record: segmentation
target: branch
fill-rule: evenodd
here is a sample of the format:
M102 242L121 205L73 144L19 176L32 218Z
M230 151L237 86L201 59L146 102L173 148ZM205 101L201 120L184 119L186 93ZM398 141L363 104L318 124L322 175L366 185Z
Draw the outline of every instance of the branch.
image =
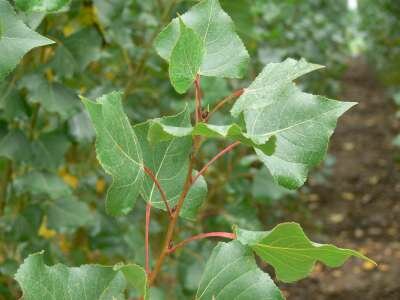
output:
M215 107L210 111L204 121L204 122L208 122L208 121L212 115L220 109L227 103L230 101L239 97L244 93L244 89L241 89L236 91L232 94L219 101Z
M147 175L151 178L157 187L165 204L165 205L170 217L172 218L172 212L168 203L168 200L165 191L164 191L156 177L152 171L152 170L145 166L144 165L144 170Z
M198 173L193 179L192 182L193 185L197 179L206 172L209 167L217 160L225 154L229 152L241 143L238 141L228 146L222 150L207 163Z
M149 254L149 231L150 225L151 207L152 207L150 202L148 202L146 206L146 215L145 234L145 262L146 274L149 275L150 273Z
M179 248L193 241L202 239L210 237L218 237L230 239L236 239L236 235L234 233L222 232L212 232L208 233L204 233L194 236L182 241L175 246L169 249L168 252L169 254L174 252L175 251Z

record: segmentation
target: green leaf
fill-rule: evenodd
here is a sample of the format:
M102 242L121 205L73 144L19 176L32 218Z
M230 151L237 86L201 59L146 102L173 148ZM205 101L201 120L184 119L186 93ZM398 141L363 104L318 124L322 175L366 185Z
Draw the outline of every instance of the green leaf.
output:
M46 12L52 12L60 10L62 8L67 5L70 1L71 0L16 0L15 4L20 10L25 11Z
M143 159L138 139L123 109L121 98L121 93L115 92L100 97L96 103L82 97L82 100L88 110L97 135L96 144L96 151L98 160L106 172L113 177L113 182L107 192L106 207L106 211L112 215L116 215L127 214L132 208L136 202L142 184L143 174Z
M43 109L51 113L56 113L60 115L63 120L67 119L73 115L80 107L80 102L78 97L74 91L56 82L49 82L41 76L37 74L26 75L20 82L20 85L27 88L28 92L28 100L32 103L40 103Z
M14 10L8 1L4 0L0 0L0 77L0 81L11 71L12 71L24 55L29 51L34 48L46 45L52 44L53 42L28 28L23 22L18 19Z
M203 0L193 7L187 12L180 17L186 25L197 33L204 42L205 51L199 73L200 75L233 78L241 78L245 73L249 59L249 55L239 36L235 33L233 21L222 9L218 0ZM180 36L180 27L178 18L175 18L157 37L155 43L156 49L160 56L170 62L173 50Z
M327 244L318 244L310 241L304 233L299 224L295 223L283 223L278 225L270 231L264 232L254 232L241 229L236 229L237 238L243 245L248 245L266 262L270 264L274 267L278 279L287 282L291 282L299 280L306 277L311 273L316 261L320 261L330 267L337 267L342 265L346 260L352 256L360 258L375 263L357 251L347 249L339 248L333 245Z
M203 42L199 35L195 33L196 32L186 26L180 18L180 36L175 46L172 50L169 67L169 73L171 82L176 91L181 94L185 93L190 87L194 81L199 71L204 53L204 47Z
M32 143L31 147L32 147L33 164L36 169L55 170L61 165L64 160L64 156L70 145L70 143L66 135L61 132L54 132L46 133L42 135Z
M44 265L43 252L39 252L28 256L18 270L15 276L23 291L23 299L28 300L43 300L66 299L79 300L77 299L96 300L110 300L125 299L124 294L127 282L139 283L142 275L138 271L138 266L134 265L117 266L117 267L97 265L83 265L79 267L68 267L62 264L58 264L53 266ZM143 292L143 286L138 286L141 292ZM126 278L123 274L127 274Z
M69 187L61 178L54 174L46 172L42 172L32 171L15 179L14 184L13 184L17 194L28 193L32 195L42 196L46 196L52 199L57 199L63 197L67 197L72 195L72 191Z
M48 224L49 228L51 228L59 232L69 232L75 230L80 227L87 225L92 221L92 215L89 208L87 204L72 197L65 197L56 200L50 204L47 210Z
M143 154L144 164L152 170L166 194L169 202L170 207L175 206L181 194L186 178L188 171L189 156L191 151L192 139L190 136L174 137L166 141L162 141L158 143L150 143L148 139L149 129L151 122L145 122L135 126L134 129L138 137ZM207 186L203 178L199 178L190 190L180 213L181 216L190 219L194 219L198 209L201 205L207 193ZM142 196L147 202L151 202L154 207L165 210L165 205L157 188L151 178L146 175L141 192ZM162 118L162 122L171 126L190 126L190 111L186 109L179 114Z
M83 111L79 113L70 118L68 122L69 132L75 140L81 143L89 142L92 141L95 136L95 132L87 112Z
M228 243L219 243L214 249L208 261L199 286L195 300L205 299L210 300L215 299L226 300L231 299L244 300L248 299L277 300L284 300L283 296L272 280L269 275L260 270L256 264L254 257L250 249L235 241Z
M21 163L22 162L26 163L30 160L31 156L30 147L30 142L22 131L18 129L13 129L6 134L0 141L0 157L5 157L15 162Z
M298 188L305 182L309 170L320 163L325 156L329 140L334 130L337 120L341 115L355 104L354 102L341 102L302 92L292 81L300 76L317 69L321 68L321 66L308 63L304 60L297 61L292 59L288 59L281 63L272 63L267 65L262 72L237 101L230 112L236 117L243 111L247 130L248 135L268 137L276 136L276 149L272 156L268 156L256 149L256 153L269 170L277 182L282 186L292 189Z
M295 191L287 189L277 184L274 180L272 176L266 167L263 167L255 173L252 185L252 196L256 199L263 203L272 203L280 200L288 196L294 195Z
M101 42L102 44L101 36L92 26L81 30L64 39L58 46L55 52L54 58L50 61L50 66L54 68L58 76L70 77L76 73L80 73L84 71L90 62L98 60L101 55Z
M147 300L147 276L145 271L141 266L133 264L126 265L122 264L118 264L114 266L114 270L119 271L121 271L124 275L127 282L135 288L139 290L141 296L142 295Z
M194 126L196 127L180 127L167 124L161 119L155 119L151 121L148 138L152 143L156 143L158 141L169 140L175 137L182 137L191 135L194 136L202 136L210 138L228 138L259 149L265 154L270 155L274 152L275 146L275 138L270 136L266 137L262 136L252 136L243 132L240 126L236 124L226 125L213 125L205 123L199 123Z

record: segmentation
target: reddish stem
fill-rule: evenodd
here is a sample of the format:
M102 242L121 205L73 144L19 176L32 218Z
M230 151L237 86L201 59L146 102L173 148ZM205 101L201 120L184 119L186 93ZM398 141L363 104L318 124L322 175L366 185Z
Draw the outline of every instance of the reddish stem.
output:
M226 97L217 103L217 104L208 114L204 122L207 122L213 114L223 107L225 104L234 99L239 97L244 93L244 89L241 89L234 92L234 93Z
M236 235L234 233L222 232L212 232L208 233L204 233L194 236L191 237L182 241L173 247L168 250L168 253L172 253L173 252L177 249L193 241L202 239L210 237L218 237L230 239L236 239Z
M195 92L196 96L195 97L196 101L195 105L196 104L195 116L196 124L202 120L202 96L200 84L200 75L197 74L196 77L194 84L195 84Z
M168 200L165 191L164 191L156 177L152 171L152 170L145 166L144 165L144 170L147 175L151 178L157 187L165 204L165 205L170 217L172 218L172 212L168 203Z
M225 154L229 152L241 143L238 141L228 146L222 150L207 163L198 173L193 179L192 182L193 185L197 179L207 171L207 170L210 166L212 164L221 157Z
M150 202L148 202L146 206L146 214L145 233L145 266L146 272L149 276L150 272L149 255L149 231L150 225L151 207L152 207Z

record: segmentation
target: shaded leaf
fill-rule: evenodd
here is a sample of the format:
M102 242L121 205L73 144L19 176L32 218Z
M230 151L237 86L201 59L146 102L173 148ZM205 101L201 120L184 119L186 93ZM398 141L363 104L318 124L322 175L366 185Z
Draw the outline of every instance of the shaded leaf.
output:
M46 133L42 135L32 143L32 147L33 165L38 169L55 170L61 165L64 160L64 156L70 145L68 138L61 132L53 132L49 133Z
M291 189L298 188L305 182L309 170L321 162L325 155L328 145L329 139L333 132L338 118L356 103L352 102L341 102L302 92L292 81L300 76L317 69L321 68L321 66L308 63L304 60L297 61L292 59L288 59L281 63L272 63L267 65L262 72L237 101L231 110L232 116L238 116L242 111L244 115L248 135L268 137L276 136L276 149L272 156L265 155L259 150L255 150L262 161L267 167L277 182L281 185Z
M29 161L31 157L30 148L30 143L29 141L23 132L17 129L13 129L6 134L0 141L0 157L5 157L16 162L25 162L25 163Z
M145 271L141 266L133 264L126 265L122 264L118 264L114 266L114 270L119 271L121 271L124 275L128 283L134 287L139 290L141 296L142 295L146 300L147 292L147 276Z
M97 157L104 170L113 177L113 182L107 192L106 207L106 211L112 215L117 215L126 214L131 210L135 203L142 183L143 175L143 159L138 139L123 109L121 98L121 94L116 91L101 97L95 102L82 98L82 100L88 110L97 135L96 142L96 149Z
M70 77L76 73L83 72L89 64L90 62L98 60L101 54L101 37L97 31L92 27L80 30L68 37L59 44L56 50L53 58L50 63L50 66L54 68L58 76L63 76Z
M29 51L34 48L46 45L52 44L53 42L28 28L21 20L19 20L14 10L8 1L4 0L0 0L0 81L11 71L12 71L24 55Z
M270 155L274 152L275 144L275 138L270 136L266 137L262 136L252 136L242 131L241 127L235 123L230 125L213 125L205 123L198 123L193 127L180 127L167 124L161 119L152 119L148 137L151 142L155 143L161 140L169 140L174 137L182 137L191 135L196 136L196 135L211 138L228 138L259 149L265 154Z
M68 118L76 112L80 107L80 102L78 97L73 90L68 88L61 84L56 82L49 82L38 74L26 75L20 82L20 85L26 87L28 91L28 100L32 103L40 103L43 109L51 113L57 113L64 119Z
M249 60L249 56L247 51L239 37L235 32L233 21L222 9L218 0L203 0L193 7L187 12L181 16L183 22L197 33L204 42L205 51L202 62L199 74L206 76L212 76L234 78L241 78L244 74ZM156 49L160 56L169 61L170 61L173 50L180 36L179 18L175 18L157 37L155 43Z
M42 196L46 196L52 199L57 199L63 197L67 197L72 195L72 192L68 185L59 177L56 175L51 173L43 172L32 171L15 179L14 184L15 189L18 194L25 193L29 193L33 195Z
M80 227L87 225L92 219L92 215L89 208L87 204L72 197L64 197L56 200L50 204L47 210L48 226L53 229L59 232L66 232L75 230Z
M209 300L216 299L231 299L244 300L249 299L272 300L284 300L283 296L272 280L269 275L260 270L256 264L254 257L250 249L235 241L228 243L219 243L214 249L208 261L197 291L196 299L205 299Z
M67 5L70 1L71 0L16 0L15 4L20 10L25 11L46 12L52 12L60 10L62 8Z
M169 202L170 207L175 206L181 194L188 171L189 156L191 151L192 141L191 136L173 137L171 139L157 143L150 143L147 138L149 133L150 122L145 122L135 126L134 129L138 137L143 154L144 164L152 170L166 194ZM189 192L180 213L183 217L191 219L195 217L197 210L202 203L207 193L207 186L203 178L199 178ZM165 205L157 188L151 179L147 175L144 180L141 193L145 201L150 201L154 207L165 210ZM171 126L190 126L190 111L186 109L179 114L162 118L163 122Z
M278 225L270 231L262 232L256 232L239 229L236 230L237 238L242 244L248 245L266 262L270 264L274 267L278 279L287 282L291 282L299 280L306 277L311 273L316 261L320 261L330 267L337 267L342 265L346 260L352 256L357 257L372 262L369 258L354 250L339 248L333 245L327 244L318 244L310 241L304 233L299 224L295 223L283 223Z

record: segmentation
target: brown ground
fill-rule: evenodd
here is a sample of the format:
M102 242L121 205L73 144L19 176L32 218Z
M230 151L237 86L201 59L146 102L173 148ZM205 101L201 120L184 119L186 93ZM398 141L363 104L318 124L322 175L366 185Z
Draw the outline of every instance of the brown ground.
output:
M384 91L365 64L360 60L356 60L351 65L343 80L343 99L358 101L358 105L340 119L338 128L331 142L330 152L337 158L329 184L323 185L310 182L311 192L304 201L310 210L313 224L321 224L321 230L308 233L314 239L325 242L330 241L338 246L359 249L377 262L379 267L352 258L340 269L326 269L318 264L311 277L291 285L282 285L289 300L305 299L310 300L342 299L375 300L379 299L392 300L400 300L400 167L394 160L396 151L391 144L396 132L400 132L399 122L395 118L395 108L392 101L385 96Z

